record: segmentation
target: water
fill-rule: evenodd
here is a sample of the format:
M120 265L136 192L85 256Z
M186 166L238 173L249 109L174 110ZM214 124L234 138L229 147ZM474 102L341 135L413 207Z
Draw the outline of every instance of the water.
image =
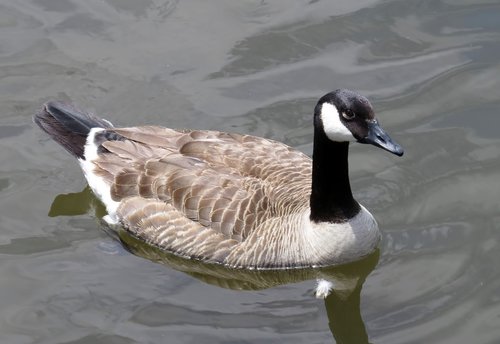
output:
M215 5L206 1L116 0L66 1L58 0L0 0L0 287L0 343L327 343L500 343L500 233L500 116L500 2L496 1L278 1L220 1ZM153 124L243 132L278 139L310 154L312 137L311 114L316 98L337 87L355 88L372 100L383 126L407 150L402 159L372 147L353 145L350 155L352 184L356 197L375 214L384 235L379 251L364 261L340 269L286 274L235 274L177 261L128 241L137 255L132 255L102 229L98 219L104 212L88 190L75 161L31 124L31 116L46 101L54 98L74 103L124 125ZM324 302L313 297L316 274L336 280L338 290Z

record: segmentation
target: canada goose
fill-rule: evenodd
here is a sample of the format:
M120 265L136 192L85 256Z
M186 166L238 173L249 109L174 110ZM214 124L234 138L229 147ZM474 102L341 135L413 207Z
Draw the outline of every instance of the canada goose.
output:
M122 227L139 239L179 256L239 268L277 269L334 265L354 261L374 251L380 239L379 229L373 216L353 198L348 177L348 142L369 143L401 156L404 150L379 127L370 103L366 98L350 90L340 89L321 97L314 110L314 138L313 159L282 143L254 136L203 130L177 130L154 126L116 128L108 121L79 111L63 102L49 102L33 117L36 124L78 159L89 185L106 207L108 214L105 219L110 225Z

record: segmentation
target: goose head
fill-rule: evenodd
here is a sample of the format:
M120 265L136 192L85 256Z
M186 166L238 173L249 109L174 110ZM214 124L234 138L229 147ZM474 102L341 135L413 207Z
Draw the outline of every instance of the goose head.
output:
M315 129L323 132L329 140L336 142L357 142L367 144L371 144L399 156L403 155L404 151L402 147L390 138L390 136L382 129L377 120L372 106L367 98L353 91L345 89L340 89L327 94L320 98L315 108L315 112L314 119Z

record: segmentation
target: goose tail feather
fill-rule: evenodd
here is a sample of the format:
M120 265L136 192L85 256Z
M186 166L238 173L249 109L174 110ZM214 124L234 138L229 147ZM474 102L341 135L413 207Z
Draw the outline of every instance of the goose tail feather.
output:
M70 153L77 158L81 159L85 159L84 154L84 147L88 136L92 128L112 128L113 126L109 121L97 117L93 115L81 112L69 105L58 101L50 101L45 104L42 110L33 117L33 121L55 141L63 147Z

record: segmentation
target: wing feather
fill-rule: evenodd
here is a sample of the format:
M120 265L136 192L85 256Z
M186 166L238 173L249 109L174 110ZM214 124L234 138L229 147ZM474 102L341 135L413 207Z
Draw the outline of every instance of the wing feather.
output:
M222 261L237 244L246 240L258 240L258 236L251 234L268 219L281 216L282 211L301 212L308 206L308 198L310 193L311 161L306 155L277 142L247 135L231 134L207 131L179 131L158 127L106 128L118 135L101 135L101 137L119 137L119 139L102 142L98 158L93 161L96 173L104 176L111 186L112 199L119 202L118 215L126 229L146 241L178 254L207 260Z

